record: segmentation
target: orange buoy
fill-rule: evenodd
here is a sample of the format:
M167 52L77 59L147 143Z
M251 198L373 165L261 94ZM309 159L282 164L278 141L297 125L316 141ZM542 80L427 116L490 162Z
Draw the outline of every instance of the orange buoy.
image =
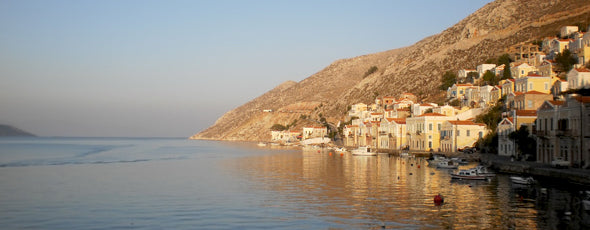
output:
M418 168L420 168L420 165L417 165Z
M331 153L330 151L329 156L332 156L332 152Z
M343 153L341 153L340 156L343 156Z

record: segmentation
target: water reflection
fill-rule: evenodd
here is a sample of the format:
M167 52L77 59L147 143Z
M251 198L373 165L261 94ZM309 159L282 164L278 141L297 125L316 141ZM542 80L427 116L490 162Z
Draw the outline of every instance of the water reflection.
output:
M421 228L482 229L559 228L566 226L573 229L587 227L584 223L587 213L578 211L572 214L573 220L564 222L563 212L571 209L571 192L550 188L543 190L539 187L514 188L507 176L500 175L490 181L452 181L448 171L427 167L427 162L421 158L405 158L381 156L375 157L362 157L345 154L311 151L268 154L238 159L232 167L237 167L237 171L256 183L257 189L268 191L270 195L263 205L282 208L301 218L308 216L319 217L335 224L363 228ZM440 192L446 198L443 206L434 206L433 197ZM469 165L464 168L475 166Z

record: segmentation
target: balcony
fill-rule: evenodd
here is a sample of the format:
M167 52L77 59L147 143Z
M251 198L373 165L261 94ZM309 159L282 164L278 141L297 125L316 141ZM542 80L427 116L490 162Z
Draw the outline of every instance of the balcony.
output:
M562 130L556 130L555 133L556 136L573 136L573 133L571 129L564 129Z
M536 130L532 133L538 137L544 137L549 136L549 132L546 130Z

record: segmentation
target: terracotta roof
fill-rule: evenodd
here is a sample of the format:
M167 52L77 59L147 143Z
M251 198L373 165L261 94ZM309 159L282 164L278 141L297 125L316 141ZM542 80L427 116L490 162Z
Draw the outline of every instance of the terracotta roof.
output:
M548 95L550 94L544 93L537 91L531 90L533 91L529 91L524 94L537 94Z
M590 96L579 96L581 97L576 97L576 99L578 102L585 103L590 103Z
M537 111L535 110L516 110L516 115L519 116L537 116Z
M587 69L587 68L581 67L583 68L576 68L576 71L581 72L590 72L590 70Z
M485 124L481 123L475 123L471 120L452 120L448 121L448 122L454 125L472 125L485 126Z
M534 73L530 73L526 76L529 77L542 77L544 76Z
M383 113L371 113L371 115L383 115Z
M428 106L432 107L433 105L428 104L424 103L419 105L422 106Z
M554 105L563 105L564 103L564 101L562 101L548 100L550 101L546 101Z
M427 113L423 114L417 117L432 116L446 116L446 115L438 113Z
M467 83L469 84L455 84L456 86L465 87L469 86L473 86L474 85Z

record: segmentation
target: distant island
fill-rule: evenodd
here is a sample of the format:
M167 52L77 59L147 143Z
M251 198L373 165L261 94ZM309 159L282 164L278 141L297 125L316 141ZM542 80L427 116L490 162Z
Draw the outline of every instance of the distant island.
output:
M35 135L30 133L14 127L7 125L0 124L0 137L20 136L37 136Z

